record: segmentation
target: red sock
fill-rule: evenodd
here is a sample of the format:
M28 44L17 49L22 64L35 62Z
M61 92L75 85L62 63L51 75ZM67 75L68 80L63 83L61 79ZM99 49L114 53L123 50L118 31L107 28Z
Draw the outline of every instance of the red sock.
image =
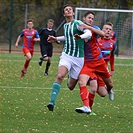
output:
M26 59L24 66L25 69L27 69L29 65L29 62L31 61L27 60Z
M91 93L89 93L89 102L91 110L92 110L92 106L94 102L94 99L95 95Z
M80 86L80 96L83 102L84 106L89 106L89 101L88 97L89 93L87 87L86 86L82 86L81 88Z

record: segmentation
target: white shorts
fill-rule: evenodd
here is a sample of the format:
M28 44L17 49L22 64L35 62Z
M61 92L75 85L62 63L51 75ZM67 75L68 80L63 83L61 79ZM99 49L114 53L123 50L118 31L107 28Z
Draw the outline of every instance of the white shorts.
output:
M75 57L68 55L67 54L63 52L61 56L60 57L59 65L57 66L64 66L68 69L69 73L70 76L75 79L78 79L78 76L83 66L84 62L84 57L80 58L82 57L78 58L80 57Z

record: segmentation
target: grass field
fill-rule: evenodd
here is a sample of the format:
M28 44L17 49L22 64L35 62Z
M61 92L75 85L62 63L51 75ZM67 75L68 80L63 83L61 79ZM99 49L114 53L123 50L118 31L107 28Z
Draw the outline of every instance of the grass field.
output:
M51 89L52 84L55 78L58 64L59 56L53 56L52 63L48 77L43 76L45 66L44 62L41 68L38 64L38 59L39 55L34 55L33 59L30 64L27 73L24 78L20 77L25 58L24 58L22 54L2 54L1 52L0 57L0 132L3 133L133 133L133 110L132 106L133 90L133 59L115 59L115 74L113 78L114 83L115 99L114 101L110 101L107 95L104 99L97 95L95 99L93 110L97 115L96 116L92 116L85 114L79 114L75 112L75 108L82 106L82 103L79 94L79 90L77 85L74 91L69 91L66 85L67 79L66 77L61 87L61 90L58 96L54 112L49 112L46 106L49 102L50 95Z

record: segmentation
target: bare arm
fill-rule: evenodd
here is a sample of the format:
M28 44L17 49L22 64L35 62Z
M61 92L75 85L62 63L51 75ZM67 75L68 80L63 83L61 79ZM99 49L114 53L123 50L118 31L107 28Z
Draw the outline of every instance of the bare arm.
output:
M34 38L35 43L36 42L40 42L40 38Z
M92 31L98 35L102 37L106 34L101 30L94 28L91 26L85 25L87 24L82 24L80 27L83 29L88 29Z
M17 40L15 44L15 47L18 47L18 44L21 40L21 36L18 36Z
M63 36L58 37L50 36L49 36L47 40L47 41L52 43L55 42L64 41L65 39L65 37Z

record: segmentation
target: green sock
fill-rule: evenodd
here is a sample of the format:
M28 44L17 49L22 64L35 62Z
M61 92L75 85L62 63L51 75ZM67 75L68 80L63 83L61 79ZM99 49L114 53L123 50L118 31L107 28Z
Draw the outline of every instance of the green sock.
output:
M56 99L58 94L60 90L60 84L58 82L54 82L52 87L51 98L50 103L56 104L55 103Z

